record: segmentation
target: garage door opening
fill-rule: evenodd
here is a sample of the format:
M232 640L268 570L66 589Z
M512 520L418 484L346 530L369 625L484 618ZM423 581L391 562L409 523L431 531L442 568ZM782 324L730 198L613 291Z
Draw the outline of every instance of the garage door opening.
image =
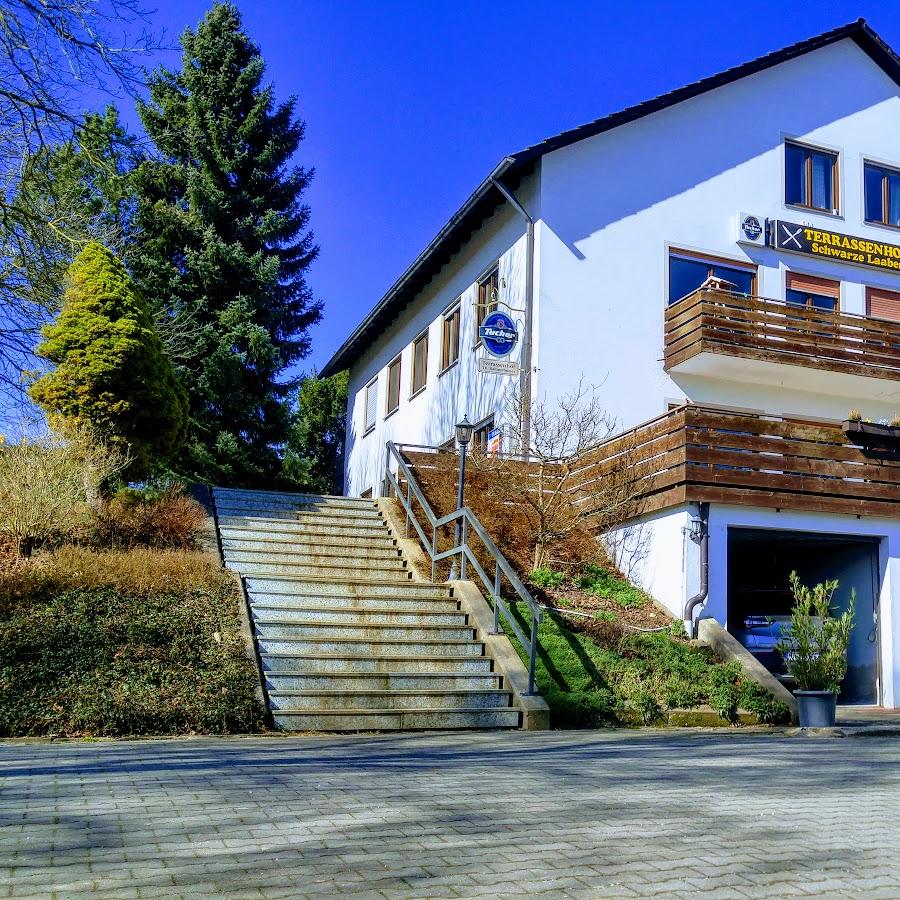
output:
M770 670L788 683L781 654L775 649L782 625L789 620L793 602L789 587L789 573L795 569L803 582L811 585L834 578L841 582L833 600L838 614L848 608L852 588L856 591L854 626L848 653L848 670L838 702L848 704L876 704L878 700L878 654L876 620L876 607L879 590L878 540L801 532L733 528L728 531L728 600L727 615L729 631Z

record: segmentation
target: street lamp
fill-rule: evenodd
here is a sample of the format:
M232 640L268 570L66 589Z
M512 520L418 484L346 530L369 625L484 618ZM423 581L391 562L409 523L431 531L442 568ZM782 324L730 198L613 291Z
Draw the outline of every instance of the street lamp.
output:
M469 421L466 413L461 421L455 427L456 440L459 446L459 470L457 500L457 510L462 509L464 500L465 463L467 447L471 440L474 427ZM455 526L454 546L460 546L461 520L457 519ZM457 571L457 557L454 555L450 573L450 580L455 580Z

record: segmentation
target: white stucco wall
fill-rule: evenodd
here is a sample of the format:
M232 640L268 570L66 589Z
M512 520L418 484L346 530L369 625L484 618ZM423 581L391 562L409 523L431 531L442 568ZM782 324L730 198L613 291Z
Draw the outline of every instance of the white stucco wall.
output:
M696 546L687 535L686 531L697 504L692 504L662 511L634 520L623 527L610 532L603 541L612 560L627 578L645 591L677 618L681 618L687 597L695 593L699 580L698 556Z
M737 243L737 213L805 222L877 240L898 241L897 231L863 224L863 159L900 164L900 102L897 85L849 39L547 155L543 160L541 189L540 340L538 361L543 389L550 398L571 389L581 374L602 387L604 400L626 427L664 412L667 402L693 401L745 406L770 412L843 418L851 405L876 419L900 411L900 391L891 398L860 397L856 403L828 388L818 391L792 389L790 368L776 384L764 387L748 385L738 371L727 378L667 377L662 366L664 312L667 301L668 250L669 246L759 264L758 294L783 299L788 268L842 280L842 310L863 313L865 284L900 290L900 275ZM786 136L840 152L841 217L788 208L783 202L783 141Z
M376 496L383 475L386 441L438 445L452 437L454 424L466 413L473 424L502 411L512 378L477 373L475 359L486 352L476 345L475 312L479 278L499 261L500 299L518 311L524 306L526 240L524 220L505 203L387 330L379 336L351 369L348 402L348 428L345 467L345 493L356 496L371 488ZM444 312L457 298L461 299L460 354L458 363L441 374L442 320ZM426 389L410 399L410 381L412 369L412 342L427 328L429 332L429 357ZM400 409L386 418L387 365L402 353ZM377 372L379 380L378 410L375 429L364 435L365 386ZM533 216L537 213L537 177L521 185L516 194ZM523 316L500 305L500 309L510 313L522 334ZM519 362L522 350L521 340L508 359Z

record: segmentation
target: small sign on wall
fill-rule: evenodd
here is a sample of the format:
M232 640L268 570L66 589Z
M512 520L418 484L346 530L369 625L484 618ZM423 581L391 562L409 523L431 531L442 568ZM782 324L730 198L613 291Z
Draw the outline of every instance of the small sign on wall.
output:
M476 361L477 371L482 374L496 374L508 376L514 376L520 374L520 369L517 363L513 361L496 359L487 357L479 357Z
M486 442L485 451L488 455L496 455L500 453L502 448L502 430L498 428L494 428L488 433Z
M761 217L753 214L745 213L738 213L738 227L737 242L755 244L760 246L764 245L766 240L765 229L765 220Z

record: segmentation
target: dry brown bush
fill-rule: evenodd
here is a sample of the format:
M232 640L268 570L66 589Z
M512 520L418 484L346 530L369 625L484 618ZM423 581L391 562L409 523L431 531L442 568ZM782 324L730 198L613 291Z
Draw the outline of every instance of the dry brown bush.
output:
M115 549L129 549L135 547L148 547L162 549L196 549L207 513L196 501L185 495L181 486L173 486L157 497L147 498L134 491L123 491L108 500L104 500L94 512L91 527L93 543L100 547Z
M39 547L82 536L89 527L91 508L103 484L127 465L127 458L110 447L91 432L83 430L64 436L52 432L39 438L0 448L0 533L13 543L19 556L27 557Z
M223 569L215 556L206 553L138 548L127 551L99 550L75 546L65 546L55 550L38 554L26 563L0 573L0 598L12 599L26 595L108 586L130 594L153 592L174 592L199 589L217 589L230 575Z

